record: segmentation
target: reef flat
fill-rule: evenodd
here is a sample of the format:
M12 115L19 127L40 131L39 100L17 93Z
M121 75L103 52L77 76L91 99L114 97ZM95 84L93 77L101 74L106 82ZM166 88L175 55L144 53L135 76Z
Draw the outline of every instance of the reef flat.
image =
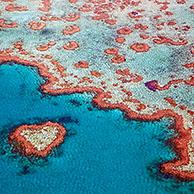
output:
M66 131L63 126L60 125L56 123L49 122L37 125L23 125L17 128L10 134L9 139L9 143L15 148L13 149L18 151L26 156L30 156L45 157L50 153L53 148L57 146L61 143L63 142Z
M10 0L0 0L0 43L0 63L13 62L38 68L39 74L46 79L46 83L41 86L42 91L53 95L75 93L91 92L95 94L93 101L99 108L118 109L123 110L128 118L147 121L158 120L164 117L170 117L174 119L174 127L179 134L171 142L178 155L176 159L161 166L162 171L177 177L190 180L194 180L194 136L193 130L194 118L193 94L194 78L193 74L194 62L193 26L194 20L194 5L191 0L163 1L158 0L132 1L121 0L111 1L102 0L98 1L93 0L83 1L72 0L66 1L38 0L34 1Z
M42 77L38 75L37 69L13 63L7 63L0 66L0 83L7 83L1 85L0 90L0 167L1 171L0 176L0 192L4 194L19 194L24 193L31 194L35 193L48 194L57 193L61 194L68 193L112 193L165 194L193 193L194 182L180 181L171 176L159 172L160 164L175 159L177 156L170 145L167 143L168 139L177 135L176 131L168 128L174 123L172 119L165 118L158 121L146 121L126 119L122 111L118 109L114 110L101 110L91 104L94 93L86 93L82 94L78 93L67 95L51 95L42 93L39 88L41 84L45 83ZM51 120L54 123L58 123L66 128L66 135L64 141L60 146L53 148L47 157L33 157L33 155L26 156L13 148L9 141L9 136L18 128L25 125L32 126L46 123Z

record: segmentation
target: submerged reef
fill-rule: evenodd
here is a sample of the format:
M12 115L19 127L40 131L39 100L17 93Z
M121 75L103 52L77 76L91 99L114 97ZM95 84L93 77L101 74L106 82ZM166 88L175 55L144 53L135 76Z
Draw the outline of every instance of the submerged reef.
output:
M12 146L15 151L17 151L23 155L28 156L45 157L51 152L53 148L57 146L63 142L66 133L66 129L62 126L57 123L48 122L46 123L41 124L35 125L37 124L31 125L23 125L15 129L9 136L9 142Z
M91 92L95 94L93 101L99 108L118 109L122 110L129 118L147 121L158 120L164 117L170 117L174 119L174 127L179 134L170 141L177 154L177 158L161 166L162 172L184 179L194 180L194 108L192 99L194 82L193 70L194 66L194 44L193 40L194 30L194 5L192 0L172 1L150 0L141 1L137 0L117 0L113 1L105 0L87 0L79 1L75 0L55 1L50 0L24 1L14 0L16 1L1 0L0 7L0 63L13 62L37 68L41 76L45 78L46 83L41 86L42 91L53 95L75 93ZM184 57L179 57L180 51Z

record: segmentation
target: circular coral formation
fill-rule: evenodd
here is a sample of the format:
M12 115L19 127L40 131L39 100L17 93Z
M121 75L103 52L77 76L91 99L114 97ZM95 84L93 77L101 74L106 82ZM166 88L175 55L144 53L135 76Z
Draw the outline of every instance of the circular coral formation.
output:
M88 68L89 67L89 63L86 61L80 61L76 63L75 66L77 68Z
M126 27L123 27L117 30L117 33L121 35L128 35L132 33L133 32L129 27L125 26Z
M138 52L145 52L149 51L150 47L148 44L144 43L135 43L131 45L130 48L135 51Z
M44 22L40 22L32 21L28 24L30 29L35 30L41 30L46 27L46 24Z
M74 41L70 41L62 47L66 50L74 50L78 48L79 48L79 46L78 42Z
M66 35L72 35L80 31L80 30L79 26L75 25L71 25L69 26L65 26L67 27L63 30L63 34Z
M117 64L125 62L126 60L124 56L118 54L114 56L111 60L111 62Z

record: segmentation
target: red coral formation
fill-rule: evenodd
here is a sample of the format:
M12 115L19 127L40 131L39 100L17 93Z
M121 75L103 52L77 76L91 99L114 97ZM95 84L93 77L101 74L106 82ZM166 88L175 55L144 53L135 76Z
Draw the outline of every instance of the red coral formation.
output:
M194 68L194 62L192 63L188 63L183 65L185 68L192 69Z
M5 8L5 10L10 12L19 11L19 12L23 11L27 11L29 9L25 6L20 6L16 4L8 4Z
M69 22L73 22L79 19L80 18L80 14L76 13L71 13L64 17L65 20Z
M138 52L145 52L149 51L150 47L148 44L144 43L135 43L131 45L130 48L135 51Z
M45 92L56 94L80 92L95 92L96 96L93 101L101 108L119 108L124 111L131 118L147 120L153 120L165 117L173 117L175 120L175 126L179 133L181 145L179 145L179 141L171 141L179 147L175 148L181 157L175 161L170 162L162 167L163 172L172 174L178 177L184 178L194 179L193 174L178 168L176 164L183 164L187 165L192 159L188 157L188 142L191 141L190 129L184 129L184 126L190 126L194 112L188 107L178 101L174 97L166 95L164 90L173 90L179 86L189 88L194 85L194 76L190 75L193 69L192 59L183 60L179 66L184 72L185 76L183 80L181 73L175 73L176 69L173 69L173 75L163 75L173 80L168 80L166 84L160 86L161 79L156 80L151 80L150 75L151 70L144 65L144 54L151 56L154 52L155 48L162 51L164 47L172 51L174 46L184 46L185 50L189 50L189 56L194 57L194 49L191 38L192 30L192 25L187 20L183 23L177 16L177 10L172 5L176 5L181 8L188 9L188 14L193 14L194 4L189 4L184 0L177 0L177 3L169 1L159 0L148 1L148 6L139 0L118 0L114 1L96 0L90 0L83 3L77 3L77 0L69 0L68 6L72 7L71 11L64 16L56 12L55 1L49 0L40 0L39 8L42 12L33 15L32 19L27 21L34 21L27 26L34 30L42 30L48 25L49 29L52 24L59 26L55 30L59 30L60 34L58 33L55 41L42 44L42 39L35 44L28 43L33 47L31 51L23 49L29 47L22 38L11 47L0 51L0 61L15 61L27 65L38 67L39 73L46 78L46 83L40 87ZM63 63L59 52L65 52L70 55L79 53L78 48L87 50L85 46L87 41L79 47L78 39L83 35L76 33L89 27L81 22L84 17L88 20L92 19L91 24L97 22L99 26L108 29L110 33L94 34L97 37L106 36L106 41L114 40L113 44L109 44L110 48L97 48L97 53L101 50L101 54L106 54L105 60L109 59L113 65L110 69L112 77L109 85L107 78L107 72L102 71L101 67L95 69L95 59L90 57L90 51L84 59L91 61L92 65L85 61L80 61L75 64L63 67L59 62ZM136 82L140 82L144 79L139 73L149 72L147 77L145 74L145 79L150 80L144 84L149 89L158 93L151 93L150 96L158 96L162 95L161 102L165 106L172 110L165 109L160 111L157 104L153 106L146 105L141 102L141 95L138 100L134 97L140 92L138 87L137 94L129 91L130 85L133 84L139 86L143 83L135 84ZM9 16L0 20L0 28L4 28L3 31L16 31L13 29L4 29L7 28L15 28L20 27L21 31L25 25L16 22L17 18L13 20L7 18L16 13L8 13L15 7L13 11L18 10L22 11L22 5L17 5L11 0L0 0L8 3L3 3L2 9ZM122 103L113 104L115 95L112 89L118 90L119 97L124 97L117 99ZM129 57L132 52L127 52L127 46L134 51L131 60L132 64L124 63ZM137 69L137 73L130 72L129 68L134 70L133 61L138 60ZM81 77L76 74L70 73L72 68L76 68L77 73L82 70ZM43 65L39 61L49 61L52 65L47 64ZM154 112L152 115L144 114L144 108L146 112ZM135 111L131 110L128 102L132 104ZM188 140L184 140L187 136L181 135L185 132L188 136ZM153 53L144 53L150 51L152 46ZM31 61L22 60L23 56ZM59 35L65 35L65 37L57 38ZM73 40L68 39L73 34ZM20 58L12 56L19 54ZM35 61L38 55L39 62ZM25 3L24 7L31 3ZM67 75L73 78L68 79ZM69 54L65 50L70 50ZM182 151L178 148L182 146ZM31 10L30 5L27 9ZM35 49L41 52L35 52ZM160 66L158 62L157 69ZM189 120L187 124L187 115ZM130 25L126 24L130 21ZM142 58L138 57L142 54ZM182 116L185 120L184 124ZM92 47L94 53L95 49ZM65 74L66 69L68 73ZM54 73L52 75L49 71ZM93 87L97 84L99 86ZM182 157L186 155L185 159Z
M186 45L188 42L187 40L181 39L176 41L166 37L162 36L158 36L158 37L153 39L153 42L157 44L168 44L176 46Z
M194 76L190 76L189 79L185 80L184 81L185 84L192 86L194 86Z
M158 120L164 117L169 117L174 118L174 125L179 135L170 141L173 143L175 151L179 154L179 158L161 165L161 171L168 174L184 179L193 180L194 178L194 172L184 171L179 170L176 168L182 165L187 165L189 162L189 155L187 147L192 137L191 134L191 129L185 129L184 124L183 117L177 113L170 109L160 110L151 114L139 114L130 109L130 108L122 103L113 104L107 103L104 99L111 96L106 93L101 89L94 87L79 87L72 88L68 87L56 90L51 89L50 84L52 79L55 83L55 78L50 74L45 66L36 62L31 62L9 55L0 55L0 64L7 62L14 62L25 65L29 66L38 67L40 75L49 80L45 84L40 87L45 92L55 95L67 93L68 94L78 92L76 93L91 92L97 93L93 100L93 103L98 105L100 108L107 109L119 109L124 112L125 112L128 117L132 119L136 119L140 120L149 121Z
M91 71L91 75L97 77L101 77L102 74L100 72L96 71Z
M42 2L42 6L38 9L41 11L45 12L49 12L49 11L51 8L51 1L53 0L41 0Z
M78 48L79 48L79 44L75 41L70 41L62 47L66 50L74 50Z
M178 106L177 105L176 101L170 97L167 97L163 99L168 102L168 103L174 107Z
M117 20L115 19L105 19L105 23L111 25L115 25L117 22Z
M18 27L18 24L15 22L8 21L4 19L1 19L0 17L0 28L14 28Z
M78 1L76 0L69 0L70 3L76 3Z
M56 44L57 43L53 41L49 41L47 44L43 44L38 46L36 49L39 51L46 51L50 48Z
M69 25L71 26L67 26L63 31L63 34L66 35L72 35L80 31L80 30L79 26L75 25Z
M132 33L133 32L130 28L126 26L127 27L123 27L117 30L117 33L121 35L128 35Z
M194 76L190 76L189 78L184 80L182 79L177 79L168 81L168 83L162 86L160 86L157 80L152 80L145 83L145 86L149 89L153 91L159 90L160 91L167 90L173 85L177 86L176 85L176 84L183 83L187 85L194 86Z
M62 126L57 123L50 122L46 122L46 123L35 125L37 124L31 125L23 125L15 129L9 136L9 143L13 146L14 150L18 151L19 152L23 155L27 156L46 157L52 150L55 147L62 143L66 134L66 129ZM57 128L57 134L55 139L43 149L39 150L29 141L21 134L25 129L25 131L27 130L31 131L34 133L36 133L36 131L40 131L39 130L44 127L53 127Z
M30 29L35 30L43 30L41 29L45 28L46 24L44 22L40 22L32 21L28 24L30 28Z
M80 61L74 65L76 68L88 68L89 67L89 63L86 61Z
M121 44L125 42L125 38L123 37L116 37L115 40L116 42Z
M116 48L109 48L104 51L106 54L114 55L118 54L119 50Z
M115 64L119 64L125 62L126 61L125 56L117 54L111 59L111 62Z

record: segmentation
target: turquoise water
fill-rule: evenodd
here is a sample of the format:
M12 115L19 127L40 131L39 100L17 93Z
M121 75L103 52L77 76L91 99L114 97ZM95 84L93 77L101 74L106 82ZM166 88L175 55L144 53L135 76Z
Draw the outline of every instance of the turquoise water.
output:
M170 147L166 145L165 141L174 135L168 128L171 122L169 119L153 122L144 122L125 119L121 111L117 110L100 110L92 106L91 101L93 95L85 94L80 94L53 96L42 94L39 89L40 84L45 81L37 74L36 69L14 64L7 64L0 66L0 143L0 193L5 194L30 194L34 193L39 194L82 194L101 194L105 193L118 194L166 194L170 193L185 194L194 192L194 182L181 182L159 173L158 168L158 164L176 157ZM49 120L61 123L67 128L68 134L63 144L54 150L49 157L45 159L27 158L23 157L16 153L12 153L7 140L8 133L16 127L25 123L28 124L44 122Z

